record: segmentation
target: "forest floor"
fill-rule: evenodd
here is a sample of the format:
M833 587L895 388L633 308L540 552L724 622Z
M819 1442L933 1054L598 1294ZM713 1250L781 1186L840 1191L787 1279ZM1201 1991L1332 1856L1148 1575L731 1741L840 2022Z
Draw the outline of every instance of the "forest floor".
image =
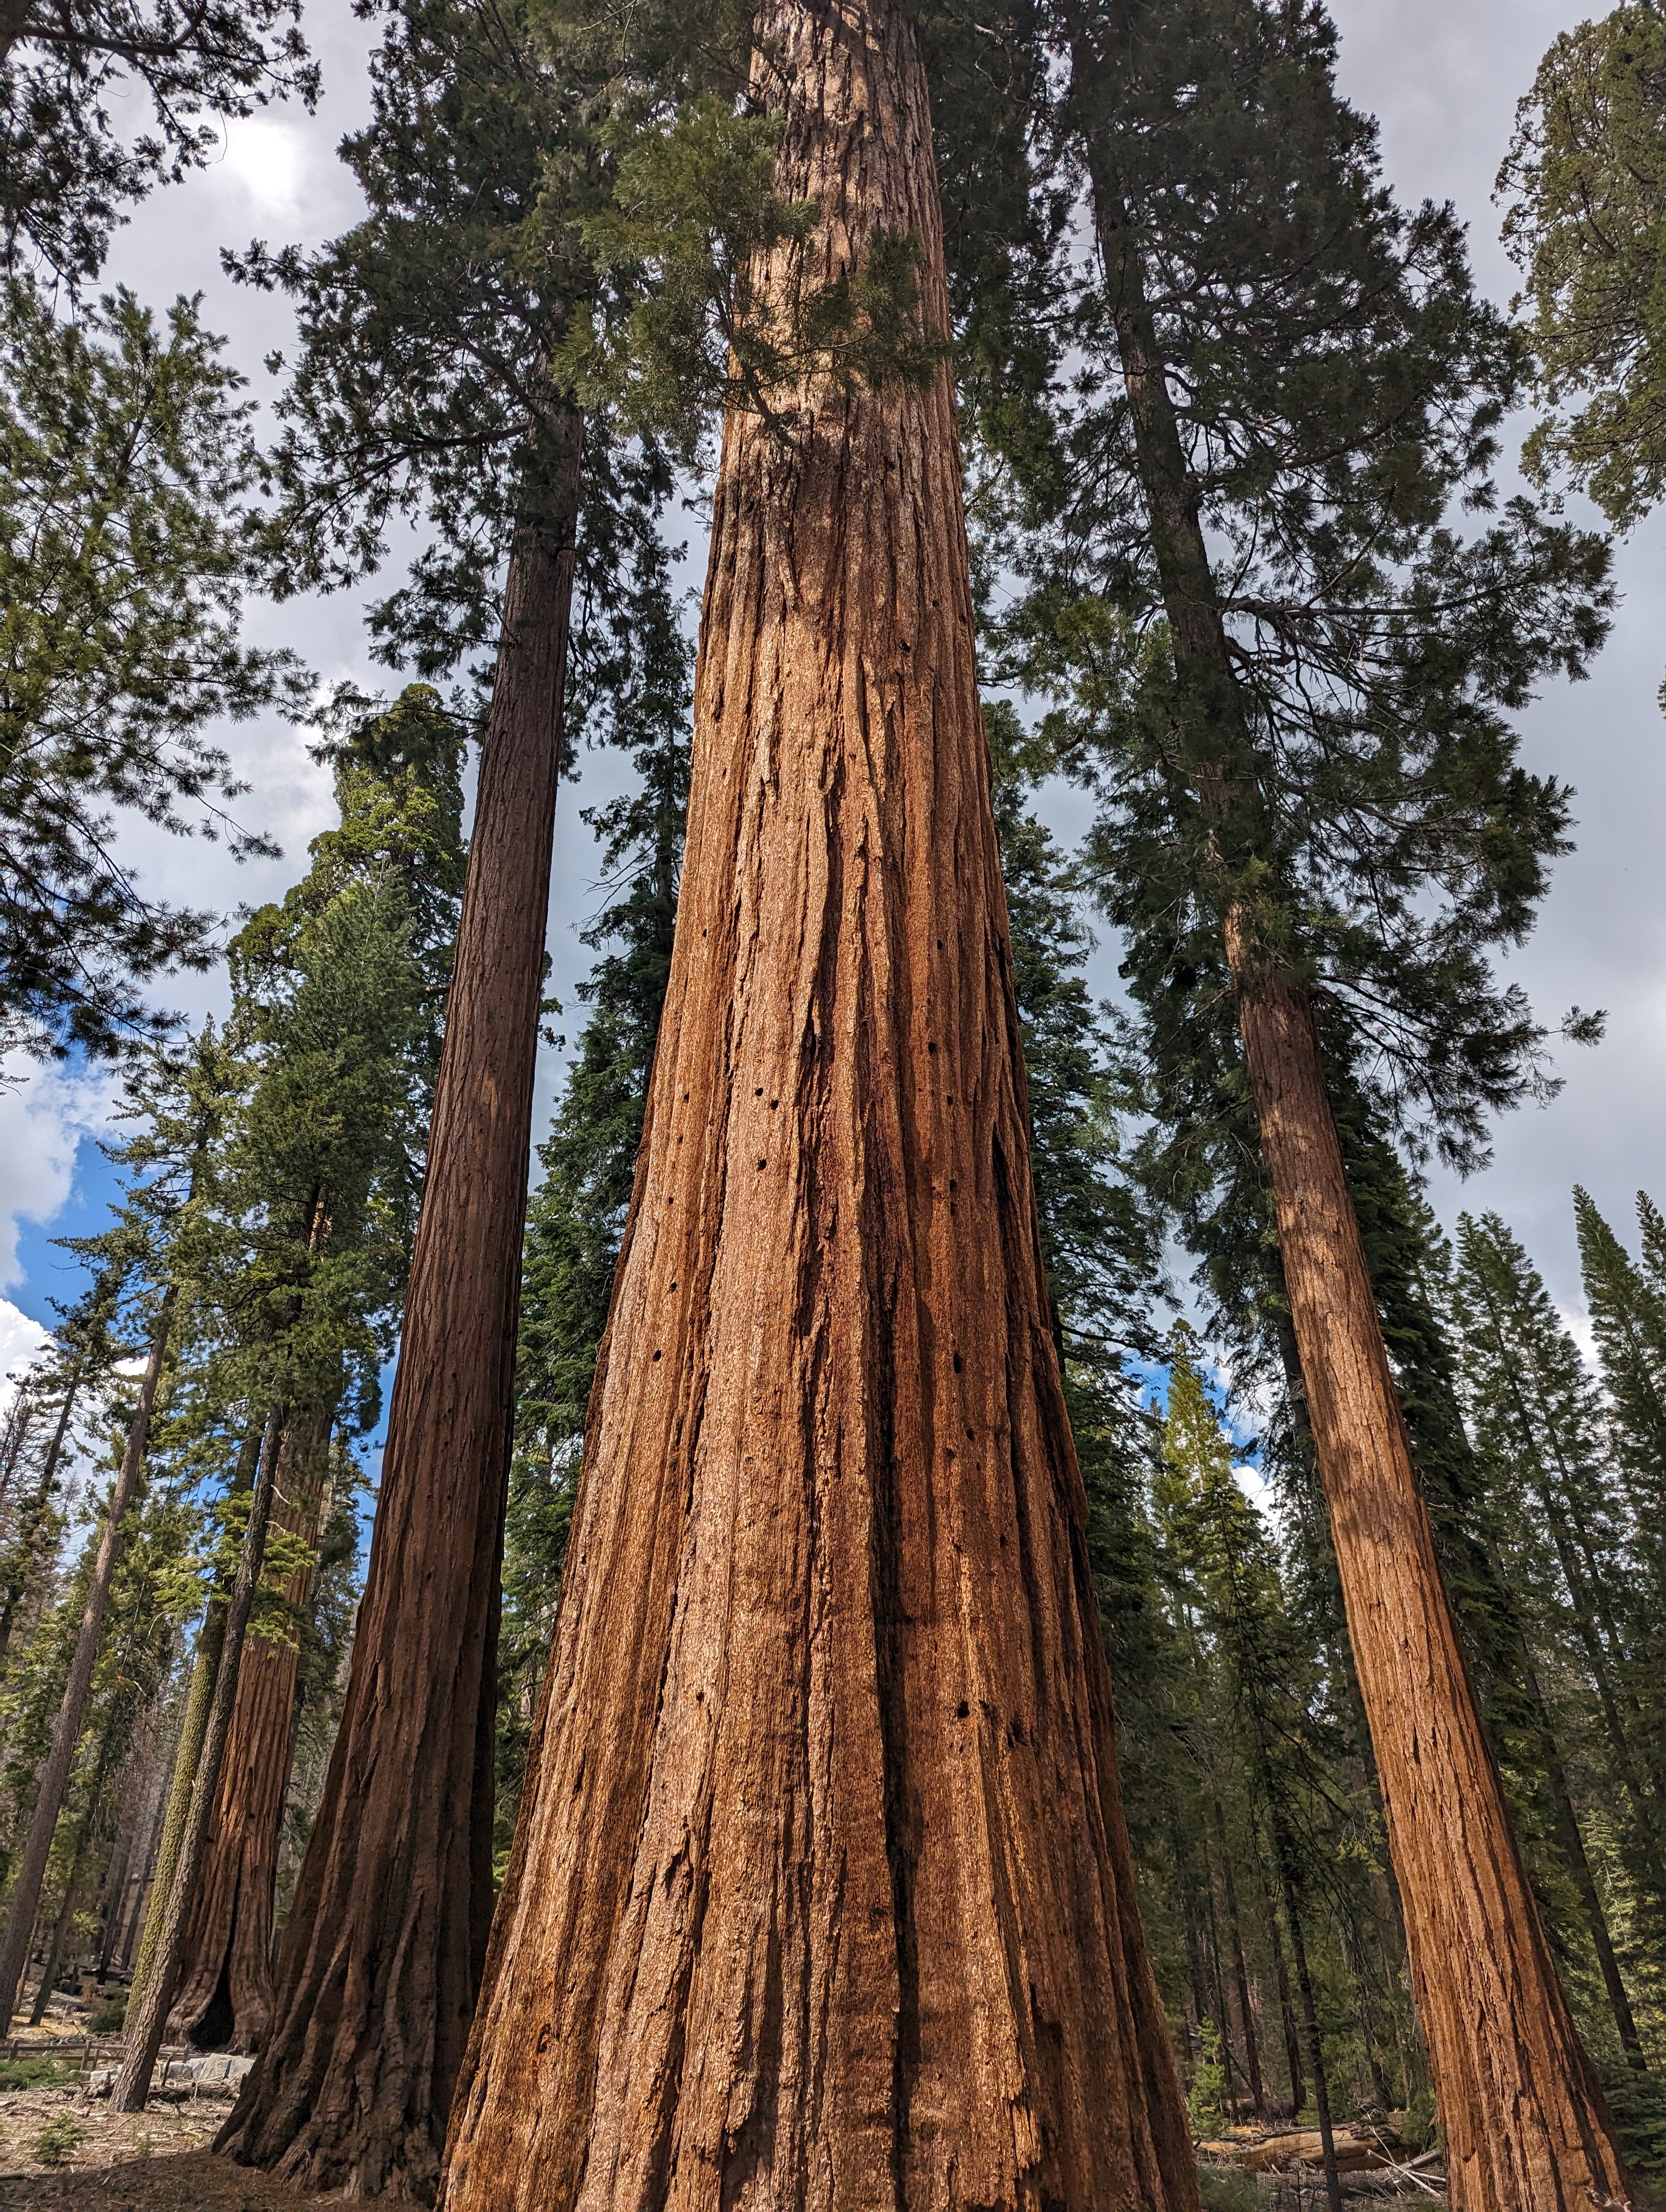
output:
M0 2212L306 2212L344 2200L310 2197L211 2155L208 2148L232 2108L230 2095L173 2090L155 2094L143 2114L112 2112L108 2099L88 2094L90 2073L114 2063L120 2047L112 2036L88 2039L92 2006L55 1995L46 2022L6 2039L0 2067Z
M258 2173L212 2156L207 2148L231 2108L225 2097L151 2106L139 2115L112 2112L106 2102L85 2098L79 2084L38 2087L0 2094L0 2207L5 2212L303 2212L345 2200L308 2197Z
M0 2205L8 2212L313 2212L313 2207L343 2206L345 2198L306 2197L258 2173L231 2165L204 2150L183 2154L167 2154L94 2167L79 2160L74 2168L31 2175L0 2173Z
M143 2114L114 2112L106 2097L88 2094L90 2079L113 2064L119 2047L112 2035L90 2036L92 2006L55 1996L48 2021L6 2040L0 2063L0 2212L319 2212L345 2199L312 2197L211 2155L209 2147L231 2108L230 2094L194 2086L160 2088ZM1244 2212L1322 2212L1323 2183L1316 2173L1302 2172L1306 2152L1317 2165L1316 2135L1294 2130L1272 2138L1243 2128L1231 2140L1200 2144L1206 2205ZM1404 2203L1392 2173L1352 2172L1343 2181L1347 2197ZM1365 2162L1368 2149L1346 2130L1349 2165ZM1425 2205L1436 2202L1425 2177L1411 2193ZM1286 2172L1245 2171L1276 2164Z

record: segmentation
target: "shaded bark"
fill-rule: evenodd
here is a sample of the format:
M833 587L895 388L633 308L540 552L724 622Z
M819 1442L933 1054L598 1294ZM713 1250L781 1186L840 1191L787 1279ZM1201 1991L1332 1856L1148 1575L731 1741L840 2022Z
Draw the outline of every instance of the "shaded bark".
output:
M256 2051L264 2038L271 2019L272 1935L279 1839L292 1744L299 1644L256 1637L246 1643L204 1865L192 1899L182 1964L169 2021L170 2036L242 2052ZM313 1548L317 1540L334 1413L331 1408L294 1423L285 1435L278 1465L272 1524ZM280 1593L293 1617L310 1596L314 1571L310 1563L290 1575Z
M3 1940L0 1944L0 2033L9 2024L32 1936L54 1832L72 1771L108 1604L125 1518L142 1478L150 1420L167 1346L175 1299L170 1285L159 1307L148 1359L94 1564L82 1618L50 1747L38 1784L35 1805L10 1902ZM68 1420L68 1399L56 1442L61 1447Z
M672 964L632 1210L594 1395L556 1636L483 1998L447 2156L447 2212L721 2206L1195 2208L1196 2180L1166 2032L1138 1923L1078 1473L1062 1398L1031 1187L1023 1069L976 673L953 391L942 364L926 387L877 394L816 376L783 402L777 428L736 413L725 424L696 690L692 793ZM805 274L813 286L850 269L879 228L917 240L927 320L948 321L927 87L911 31L883 0L833 8L780 2L760 21L755 94L781 116L774 189L820 208ZM798 273L786 248L757 276L779 303Z
M1357 1676L1371 1734L1404 1911L1413 1982L1440 2106L1455 2212L1584 2212L1591 2197L1626 2198L1629 2185L1607 2110L1558 1983L1468 1680L1395 1390L1346 1173L1310 997L1257 939L1252 915L1229 894L1222 926L1322 1482ZM1213 825L1225 882L1271 851L1256 758L1234 676L1222 615L1145 288L1143 265L1106 146L1088 149L1095 218L1176 664L1195 710L1189 774ZM1083 34L1074 48L1078 75L1090 83L1099 65Z
M509 565L503 633L485 742L430 1135L428 1173L406 1301L377 1515L340 1727L279 1955L271 2034L219 2142L239 2161L271 2167L306 2188L425 2198L435 2185L451 2098L475 2003L491 1912L492 1759L499 1565L512 1419L516 1319L579 483L581 418L552 400L531 520L518 532Z
M125 2024L125 2051L111 2094L112 2111L137 2112L144 2108L182 1958L186 1920L204 1857L210 1820L235 1703L240 1665L248 1622L263 1570L283 1423L283 1411L274 1407L268 1419L237 1571L228 1601L224 1641L179 1857L167 1893L158 1893L158 1927L150 1974L131 1997Z

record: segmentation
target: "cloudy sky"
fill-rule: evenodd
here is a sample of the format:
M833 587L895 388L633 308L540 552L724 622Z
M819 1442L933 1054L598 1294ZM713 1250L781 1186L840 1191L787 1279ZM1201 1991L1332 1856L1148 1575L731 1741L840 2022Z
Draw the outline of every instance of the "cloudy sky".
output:
M1513 1115L1499 1128L1493 1165L1464 1187L1438 1177L1434 1199L1449 1221L1461 1207L1496 1206L1517 1227L1571 1316L1581 1309L1568 1193L1582 1180L1620 1227L1640 1185L1666 1197L1657 1135L1666 1083L1666 872L1658 858L1666 811L1666 730L1654 697L1666 665L1666 515L1620 549L1624 600L1614 637L1590 682L1554 689L1523 718L1527 761L1577 786L1578 850L1562 862L1538 932L1510 966L1549 1019L1575 1004L1609 1010L1607 1041L1561 1056L1565 1088L1552 1105ZM278 388L263 358L289 343L283 303L228 285L218 266L221 246L325 240L354 220L356 191L333 147L364 116L366 30L341 0L313 0L307 31L325 66L325 95L315 117L279 112L233 125L216 165L147 204L120 238L109 274L159 307L180 291L206 294L206 314L263 402ZM1489 195L1518 98L1548 41L1585 11L1545 0L1331 0L1341 28L1343 89L1381 120L1386 171L1404 199L1451 199L1466 219L1481 281L1502 300L1513 289ZM0 1098L0 1374L33 1340L37 1323L71 1282L52 1237L100 1225L107 1176L95 1143L112 1108L110 1084L98 1074L27 1072ZM129 848L153 890L228 911L279 893L303 866L306 842L330 820L329 787L296 732L277 724L231 733L240 771L251 785L240 811L277 838L285 858L236 868L216 848L135 836ZM556 994L564 999L591 962L575 933L598 904L593 848L577 812L604 793L602 764L592 764L562 805L557 835L550 935ZM254 610L251 630L262 641L295 645L322 678L386 683L364 653L357 604L347 598ZM167 1002L195 1014L221 1003L220 980L190 977L167 992ZM552 1064L540 1087L546 1110L556 1070Z

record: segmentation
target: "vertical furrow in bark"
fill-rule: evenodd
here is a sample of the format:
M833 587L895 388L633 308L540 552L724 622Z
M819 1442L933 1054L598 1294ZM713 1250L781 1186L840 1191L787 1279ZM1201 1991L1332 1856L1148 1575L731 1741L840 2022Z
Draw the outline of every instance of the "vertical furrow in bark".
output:
M675 948L635 1202L591 1419L544 1714L447 2158L449 2210L927 2207L1193 2208L1196 2184L1164 2030L1138 1927L1076 1470L1050 1330L1030 1178L1022 1072L975 665L952 392L945 368L923 390L877 394L810 382L771 427L737 416L726 423L696 683L693 781ZM820 205L806 280L836 277L881 228L918 241L927 319L947 325L927 90L911 34L883 0L809 8L779 0L759 26L758 94L781 110L776 190Z

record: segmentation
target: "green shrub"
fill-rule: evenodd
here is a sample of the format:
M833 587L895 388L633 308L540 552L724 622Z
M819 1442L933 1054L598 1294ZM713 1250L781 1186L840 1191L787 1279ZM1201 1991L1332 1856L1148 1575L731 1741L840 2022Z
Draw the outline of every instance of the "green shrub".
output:
M1225 2083L1219 2033L1213 2022L1205 2020L1199 2025L1202 2054L1194 2068L1188 2099L1188 2116L1194 2140L1204 2140L1219 2135L1226 2124L1222 2103Z
M59 2114L48 2120L33 2139L31 2148L36 2160L43 2166L56 2167L64 2165L86 2139L88 2130L68 2114Z
M1437 2141L1438 2125L1435 2100L1432 2091L1426 2088L1418 2092L1395 2129L1402 2145L1415 2152L1420 2152L1432 2147Z
M1633 2071L1630 2067L1615 2067L1603 2070L1602 2083L1618 2128L1622 2151L1635 2172L1651 2177L1657 2184L1666 2176L1666 2089L1655 2074Z
M129 1992L119 1990L101 2000L93 2010L88 2023L90 2033L104 2035L120 2033L124 2027Z
M0 2093L66 2084L78 2078L79 2067L42 2056L0 2060Z
M1266 2200L1255 2178L1243 2169L1229 2168L1200 2169L1198 2177L1201 2201L1205 2212L1265 2212Z

